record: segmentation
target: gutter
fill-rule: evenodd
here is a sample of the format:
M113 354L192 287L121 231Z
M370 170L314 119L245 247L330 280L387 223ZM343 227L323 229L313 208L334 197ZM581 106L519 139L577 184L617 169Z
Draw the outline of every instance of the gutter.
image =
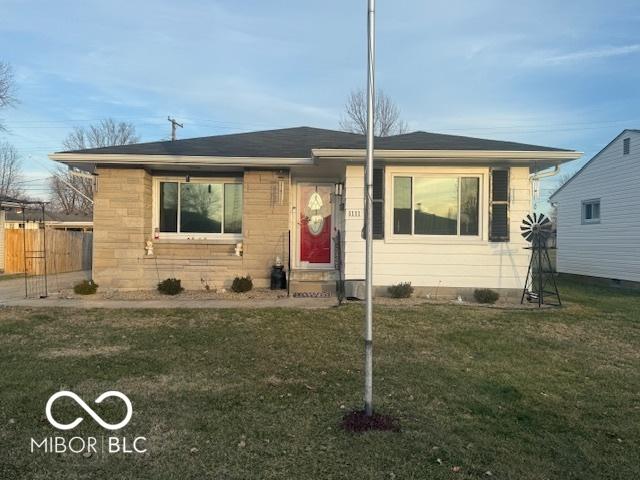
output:
M47 156L52 160L64 163L83 164L116 164L164 165L205 166L260 166L285 167L299 165L313 165L315 161L311 158L289 158L267 157L233 157L211 156L165 155L123 154L93 154L71 153L54 153Z
M558 165L554 165L553 170L549 172L547 171L537 172L529 175L529 179L532 181L538 180L542 178L545 178L554 176L558 174L560 170L560 166Z
M529 175L529 179L531 184L531 189L532 193L534 192L534 182L536 182L543 178L547 178L555 176L560 172L560 165L557 164L553 166L553 170L549 171L544 171L533 173ZM534 202L534 198L533 194L531 196L531 210L533 210Z
M482 160L491 159L532 160L554 160L562 162L579 158L584 154L582 152L561 150L541 151L517 151L473 150L398 150L376 149L375 154L378 158L405 160L428 159L443 159L447 158L460 159L478 159ZM355 160L364 160L366 152L364 149L338 149L316 148L311 150L314 157L335 158L343 158Z

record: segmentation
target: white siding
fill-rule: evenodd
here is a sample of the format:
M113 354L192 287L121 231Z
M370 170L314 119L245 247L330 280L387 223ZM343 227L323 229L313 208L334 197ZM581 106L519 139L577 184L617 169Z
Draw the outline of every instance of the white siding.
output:
M520 224L530 207L529 167L512 167L510 174L510 221L511 243L493 243L488 241L488 207L489 169L485 167L405 167L387 166L385 176L385 240L374 240L374 285L386 286L409 280L415 286L426 286L484 288L522 288L525 280L529 258L528 251L522 248L527 245L520 235ZM392 201L390 184L392 174L404 172L434 174L482 174L481 209L481 237L472 239L464 238L449 240L433 238L394 238L391 234ZM361 237L363 222L362 218L350 216L350 212L362 211L364 204L364 167L352 165L346 168L345 203L345 275L347 279L364 278L364 241Z
M4 271L5 254L4 249L4 240L5 218L5 212L0 209L0 272Z
M640 134L627 131L601 152L552 199L558 204L558 271L567 273L632 281L640 281ZM601 219L599 224L582 224L582 201L600 198ZM623 155L623 138L631 138L631 154Z

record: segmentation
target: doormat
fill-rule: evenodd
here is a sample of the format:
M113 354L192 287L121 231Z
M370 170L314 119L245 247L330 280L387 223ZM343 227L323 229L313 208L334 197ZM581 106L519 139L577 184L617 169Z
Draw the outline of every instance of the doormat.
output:
M329 292L295 292L293 295L294 298L329 298L333 295Z

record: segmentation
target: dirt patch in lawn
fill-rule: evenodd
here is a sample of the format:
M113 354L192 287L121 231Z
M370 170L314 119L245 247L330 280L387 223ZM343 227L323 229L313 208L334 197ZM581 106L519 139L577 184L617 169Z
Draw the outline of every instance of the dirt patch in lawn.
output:
M15 345L28 343L29 339L27 336L19 334L5 334L0 336L0 344Z
M96 356L112 355L121 353L128 350L129 346L103 346L99 347L70 348L48 349L38 354L39 357L52 359L56 358L73 357L78 357L82 358Z
M271 387L278 387L284 385L292 385L301 384L305 382L301 379L289 378L284 379L276 375L272 375L264 379L265 384Z
M136 392L145 396L156 396L159 394L181 392L221 392L229 390L241 388L245 384L236 382L226 382L222 380L203 375L190 376L188 377L180 375L158 375L154 376L136 376L124 377L118 380L115 384L111 383L107 385L94 380L88 380L80 384L79 389L82 391L97 391L104 387L108 387L127 392Z

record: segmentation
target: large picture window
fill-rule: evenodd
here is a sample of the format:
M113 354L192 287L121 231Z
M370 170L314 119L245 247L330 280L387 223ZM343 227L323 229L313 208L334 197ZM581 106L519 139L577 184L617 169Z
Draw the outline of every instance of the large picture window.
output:
M159 210L158 227L160 232L165 233L214 235L219 234L242 234L242 213L243 189L241 183L221 181L215 182L206 180L174 181L159 181Z
M454 176L434 175L432 176L394 176L393 207L393 234L400 235L479 236L479 216L480 176Z

